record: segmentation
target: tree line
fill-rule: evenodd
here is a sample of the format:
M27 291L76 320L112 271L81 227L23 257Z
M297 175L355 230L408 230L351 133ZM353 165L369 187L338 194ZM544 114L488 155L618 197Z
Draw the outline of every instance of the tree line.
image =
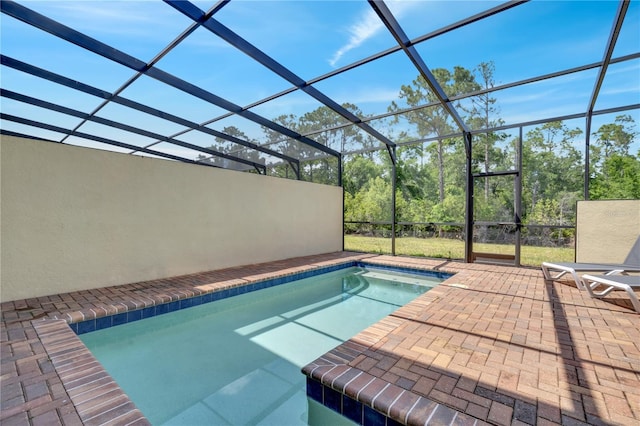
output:
M393 101L388 108L389 116L370 123L378 129L384 128L392 140L398 144L396 168L396 218L399 222L444 223L464 222L466 180L464 143L461 137L452 137L458 130L445 110L438 106L418 107L436 102L436 98L422 77L418 77L398 90L403 106ZM472 163L473 173L484 174L513 170L518 166L518 149L522 149L522 224L572 226L575 222L575 204L584 194L585 136L583 130L558 120L528 128L521 139L506 131L479 133L473 135ZM282 115L272 120L302 134L308 134L319 143L346 154L343 159L343 179L346 221L386 222L391 220L391 158L380 142L354 125L343 126L347 121L329 108L322 106L301 116ZM632 152L638 131L631 115L620 114L611 122L601 126L590 135L589 158L589 199L640 199L640 151ZM456 108L471 129L490 129L504 125L497 102L486 89L494 88L494 64L482 62L473 71L458 66L451 70L440 68L431 71L450 98L476 91L480 94L455 103ZM474 179L474 221L514 220L514 176L498 175ZM301 164L301 173L304 180L330 184L338 183L337 161L316 150L264 127L261 144L293 157L312 159ZM255 151L240 152L235 144L217 138L212 149L259 161L259 153ZM285 162L268 168L271 175L294 178L294 173ZM234 126L222 130L233 136L257 143ZM356 105L347 103L342 106L358 116L365 116ZM228 159L199 159L222 165ZM359 226L353 225L349 230L357 231Z

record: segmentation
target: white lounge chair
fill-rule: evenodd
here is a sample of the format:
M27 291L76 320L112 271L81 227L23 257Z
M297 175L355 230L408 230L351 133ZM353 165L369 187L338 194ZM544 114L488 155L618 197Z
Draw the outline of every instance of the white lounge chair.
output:
M565 262L556 263L550 262L542 262L542 269L545 280L555 281L567 274L571 275L576 284L579 289L584 289L583 283L578 274L580 272L584 273L601 272L640 272L640 235L631 249L624 262L619 264L607 263L597 263Z
M598 298L602 298L612 291L617 289L625 291L631 300L631 302L636 312L640 313L640 302L633 288L640 288L640 275L620 275L615 272L609 274L601 275L592 275L586 274L582 276L583 284L584 288L588 291L591 297ZM604 290L600 291L594 291L601 286L605 286Z

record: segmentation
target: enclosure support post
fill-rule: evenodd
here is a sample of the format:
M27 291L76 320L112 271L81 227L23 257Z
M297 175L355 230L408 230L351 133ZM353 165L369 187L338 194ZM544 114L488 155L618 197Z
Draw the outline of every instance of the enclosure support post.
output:
M337 172L338 186L343 187L343 156L341 152L337 157Z
M584 200L589 200L590 194L590 143L590 138L592 119L592 111L589 111L586 116L585 139L585 158L584 179L584 183L583 194Z
M514 196L515 200L515 222L516 226L515 237L515 257L514 262L515 266L520 266L521 262L521 235L522 225L521 221L522 213L522 169L523 163L522 159L523 145L523 128L519 127L519 134L518 143L516 147L516 162L517 172L515 180L515 192Z
M466 201L465 224L465 253L464 260L467 264L472 262L473 247L472 243L473 239L473 226L474 192L474 179L472 171L472 136L470 132L464 132L463 136L465 140L466 156L466 175L467 179L466 184Z
M590 136L593 111L612 56L626 14L628 10L630 1L626 0L621 0L619 4L613 26L611 30L597 78L590 99L586 114L585 156L584 196L584 200L589 200L589 183L590 161L589 155L590 145Z
M346 250L345 249L345 198L343 180L343 156L340 152L337 158L338 172L338 186L342 188L342 226L343 230L342 235L342 251Z
M289 161L288 163L291 168L294 172L297 180L301 180L300 167L300 162L298 161ZM288 178L288 168L286 168L287 176Z
M391 178L392 187L391 204L392 215L391 220L391 253L394 257L396 254L395 248L396 228L396 196L397 174L396 165L397 161L396 150L396 146L391 147L387 146L387 149L389 153L391 160L392 169Z

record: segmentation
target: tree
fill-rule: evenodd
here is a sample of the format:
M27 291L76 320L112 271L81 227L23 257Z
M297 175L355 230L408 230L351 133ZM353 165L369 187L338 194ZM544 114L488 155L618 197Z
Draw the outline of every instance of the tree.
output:
M431 136L441 137L453 133L454 129L449 120L449 115L442 107L432 107L416 109L403 114L409 122L415 125L418 138L422 139ZM440 68L434 69L432 72L439 84L448 96L452 96L463 93L467 93L479 89L479 85L470 71L457 65L452 72L446 69ZM405 101L410 108L435 102L437 98L429 88L423 76L418 76L411 84L401 86L399 97ZM438 168L438 186L439 202L443 202L445 197L445 178L444 174L445 164L445 145L448 141L444 139L439 139L436 143L436 152ZM388 110L392 112L400 110L399 106L393 101Z
M244 148L243 146L219 137L214 137L214 143L207 148L215 151L252 161L258 163L264 163L264 159L260 158L260 153L256 150ZM232 163L236 163L231 160L219 157L200 154L196 159L199 161L205 162L225 168L233 168ZM222 133L235 137L242 140L256 144L258 142L248 137L244 132L234 126L227 126L222 129Z
M560 197L560 201L553 199L546 199L540 200L529 214L527 220L528 224L539 224L564 226L574 224L574 216L568 217L566 213L568 207L572 213L576 200L571 194L565 193L565 197ZM543 246L556 245L563 245L566 243L565 239L571 237L573 233L571 229L555 228L543 228L539 233L540 242Z
M344 162L343 175L343 185L345 192L355 196L356 193L362 190L366 190L375 177L383 175L383 167L379 164L361 154L357 154L352 156Z
M313 139L322 144L335 150L343 153L350 150L361 149L366 148L372 144L371 140L365 137L355 125L347 126L336 128L348 122L347 120L326 106L321 106L314 110L306 113L298 120L297 131L302 134L317 131L323 129L333 129L314 134ZM344 102L341 106L358 117L366 118L362 111L354 104Z
M376 221L389 222L392 220L391 197L392 192L391 183L382 177L378 176L371 180L367 186L345 201L346 217L352 220L376 222ZM398 189L396 192L396 214L401 215L406 207L406 203Z
M264 126L261 126L265 141L263 145L290 157L297 158L301 158L302 143L296 141L276 131ZM282 162L269 167L270 174L274 176L286 178L296 178L295 173L287 162ZM292 114L283 114L272 119L273 122L281 125L292 130L296 128L297 124L297 117ZM301 170L303 165L300 165Z
M505 153L500 149L495 147L496 142L504 139L506 135L493 132L488 132L475 135L473 139L473 162L478 165L485 174L496 168L504 165ZM486 129L496 127L504 124L504 121L498 117L499 109L496 105L496 99L487 92L471 98L472 106L468 112L470 116L468 119L473 129ZM481 88L485 90L489 90L495 86L495 82L494 78L495 66L491 60L490 62L482 62L473 70L478 74ZM488 202L490 193L490 184L489 179L484 179L484 201Z
M583 185L583 162L582 155L574 145L574 140L582 134L582 130L578 128L570 129L561 121L546 123L527 132L523 146L523 204L528 212L536 210L536 204L541 200L557 200L559 195L565 192L580 193Z
M277 116L273 121L302 135L313 133L312 139L321 144L340 152L344 152L353 149L364 149L376 145L372 137L365 134L355 125L343 126L347 120L326 106L322 106L299 117L292 114ZM286 137L279 133L263 126L263 128L267 143L288 155L299 158L301 163L301 171L305 176L305 180L328 184L337 182L337 164L333 157L303 143ZM345 103L343 107L359 117L365 117L355 104ZM328 130L318 132L324 129Z
M604 159L614 154L628 155L631 144L638 133L635 129L635 122L630 115L620 115L615 118L614 123L605 124L592 134L603 149Z
M605 159L599 171L592 180L590 188L590 199L640 199L640 156L625 155L616 153L611 155Z

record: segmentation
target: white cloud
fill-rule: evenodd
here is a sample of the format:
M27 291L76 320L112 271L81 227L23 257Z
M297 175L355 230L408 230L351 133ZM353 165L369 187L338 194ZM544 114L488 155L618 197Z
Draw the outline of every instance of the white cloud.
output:
M628 82L630 84L613 87L608 87L603 89L599 94L607 95L626 94L633 95L638 93L639 85L633 82ZM636 101L638 99L636 96ZM629 100L632 101L632 99Z
M341 47L337 50L329 61L329 63L333 68L347 52L357 48L380 32L385 27L377 15L374 10L370 8L358 16L353 24L346 30L350 35L349 40ZM397 20L408 13L415 7L420 7L420 2L405 1L399 0L386 0L387 5Z
M366 88L369 90L359 90L356 92L351 92L343 94L345 99L340 102L349 102L357 105L371 103L390 103L390 102L398 99L398 89L376 88ZM343 98L339 94L338 99Z
M329 62L332 67L335 66L344 54L358 47L374 35L384 27L382 23L374 11L370 9L359 17L353 25L347 30L351 34L347 43L335 52Z
M640 63L636 63L635 61L631 61L626 64L615 64L608 67L606 75L610 75L623 74L630 73L631 76L637 78L638 74L637 74L640 69Z
M499 96L499 105L518 104L524 104L551 98L553 96L557 93L557 90L553 89L542 91L543 90L534 91L532 90L517 94L504 94L501 96Z
M78 30L96 33L136 36L148 36L151 26L165 27L168 22L177 21L184 27L183 21L175 19L175 14L170 7L146 1L114 1L106 2L84 1L64 1L62 2L50 2L42 3L36 10Z
M141 13L140 5L133 2L114 2L110 4L99 2L66 2L56 5L69 16L73 16L77 18L83 18L89 20L108 20L114 22L148 22L152 21L152 17Z

